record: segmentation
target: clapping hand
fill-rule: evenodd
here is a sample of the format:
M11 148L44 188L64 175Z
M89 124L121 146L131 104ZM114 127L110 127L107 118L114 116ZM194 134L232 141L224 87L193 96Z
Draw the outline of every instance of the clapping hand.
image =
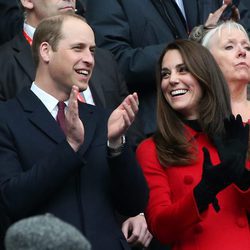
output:
M138 107L139 103L137 93L133 93L133 94L128 95L125 99L112 113L109 118L108 123L108 138L111 145L119 145L121 142L121 137L125 134L127 130L133 122L138 111Z
M84 127L82 122L79 117L78 105L78 101L77 97L78 95L79 89L75 84L72 88L69 100L68 109L66 110L65 117L65 126L66 130L65 133L66 139L75 152L76 151L80 148L79 147L83 144L84 138Z
M194 191L194 195L200 212L204 211L208 206L209 202L213 205L215 210L218 212L220 208L219 207L218 202L216 196L218 193L224 189L233 182L234 177L230 171L228 171L228 165L236 162L238 157L231 156L224 161L219 164L215 166L211 163L210 155L207 149L203 147L203 153L204 157L203 166L202 176L201 180L195 188Z
M230 163L228 167L229 171L234 175L234 183L238 186L243 189L247 189L250 184L250 176L249 172L245 167L246 160L248 147L249 133L249 124L243 125L242 119L240 115L236 115L236 119L232 114L229 119L225 119L224 124L225 129L225 133L224 137L214 137L214 143L218 151L221 161L224 161L232 156L236 154L238 159L234 164Z

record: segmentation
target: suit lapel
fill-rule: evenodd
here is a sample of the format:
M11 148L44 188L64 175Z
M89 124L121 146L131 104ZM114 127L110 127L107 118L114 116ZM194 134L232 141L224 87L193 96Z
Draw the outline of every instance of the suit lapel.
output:
M57 123L47 109L36 95L29 89L25 88L17 97L18 100L31 123L38 128L45 134L57 143L59 143L66 138L65 136L59 127ZM81 152L85 152L89 146L94 136L97 121L96 120L97 116L95 114L94 107L90 105L86 104L79 103L79 116L82 121L84 126L85 134L84 142L81 148Z
M32 83L35 77L35 67L33 61L30 45L28 43L21 32L15 37L12 44L12 48L14 52L14 57L15 57L17 62L24 71L29 77Z
M18 100L23 108L23 109L31 123L38 128L45 134L53 140L58 143L62 141L65 137L54 118L52 116L47 109L40 100L30 89L26 88L17 96Z

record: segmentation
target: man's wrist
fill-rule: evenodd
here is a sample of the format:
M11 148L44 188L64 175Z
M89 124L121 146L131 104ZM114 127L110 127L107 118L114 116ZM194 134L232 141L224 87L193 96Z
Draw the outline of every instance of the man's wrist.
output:
M108 151L108 155L111 157L113 157L117 156L121 154L123 149L126 142L126 139L124 135L120 138L120 143L111 143L108 139L107 143Z

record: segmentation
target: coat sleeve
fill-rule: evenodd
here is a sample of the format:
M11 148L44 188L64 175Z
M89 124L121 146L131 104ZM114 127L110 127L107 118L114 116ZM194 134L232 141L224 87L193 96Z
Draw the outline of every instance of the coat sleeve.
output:
M147 139L141 144L139 146L137 150L137 158L146 178L150 191L149 200L146 211L146 216L149 227L154 236L160 240L163 244L168 244L176 240L178 236L202 220L202 218L198 211L193 194L193 192L189 192L182 198L173 202L171 198L171 188L168 181L168 177L162 166L160 164L158 160L154 143L151 139Z
M123 153L116 157L108 158L111 172L111 178L112 192L114 199L116 207L119 213L126 216L134 216L144 211L148 200L148 187L146 181L142 172L136 160L135 155L131 148L127 144L122 152Z
M234 185L234 186L238 192L242 202L242 206L248 211L249 214L250 211L250 188L248 188L248 189L244 191L238 188L237 185ZM246 164L246 167L249 171L250 169L250 161L248 160Z

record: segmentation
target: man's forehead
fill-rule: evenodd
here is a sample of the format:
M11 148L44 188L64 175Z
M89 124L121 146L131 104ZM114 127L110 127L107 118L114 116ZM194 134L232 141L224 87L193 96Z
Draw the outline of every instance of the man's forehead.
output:
M68 27L69 25L72 30L78 28L80 25L82 30L83 28L84 30L87 31L93 32L91 27L88 25L84 19L77 18L75 17L71 17L69 16L68 18L64 19L62 26L67 26L65 27L70 28ZM77 23L77 25L72 25L73 23Z
M87 25L84 21L78 20L76 18L77 23L75 23L73 19L73 21L67 21L63 23L62 28L62 32L63 36L62 39L70 40L75 43L89 44L91 46L95 46L95 39L93 31L88 24Z

